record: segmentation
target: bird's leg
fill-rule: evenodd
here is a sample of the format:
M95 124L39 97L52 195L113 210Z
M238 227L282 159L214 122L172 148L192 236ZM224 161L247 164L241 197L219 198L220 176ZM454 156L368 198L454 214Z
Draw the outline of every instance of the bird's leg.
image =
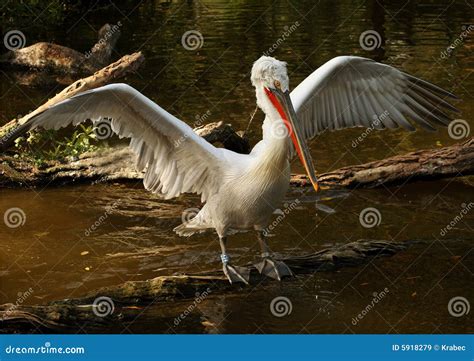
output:
M221 260L223 265L223 269L224 273L227 277L231 284L238 282L242 282L246 284L249 284L250 273L250 269L243 267L234 266L230 264L230 258L226 251L226 243L227 237L219 237L219 239L221 250Z
M261 252L262 261L254 265L260 273L269 277L279 280L286 276L293 276L293 274L289 267L283 262L277 260L273 260L271 256L270 250L265 240L263 231L258 231L258 238L262 253Z

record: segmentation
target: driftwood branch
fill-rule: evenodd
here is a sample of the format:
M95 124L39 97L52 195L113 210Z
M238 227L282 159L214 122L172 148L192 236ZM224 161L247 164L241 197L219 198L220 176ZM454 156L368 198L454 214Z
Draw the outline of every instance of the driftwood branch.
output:
M196 275L162 276L142 281L131 281L121 284L100 289L80 298L55 301L45 305L19 306L11 304L0 305L0 332L66 332L80 325L82 330L94 331L118 321L122 321L136 317L136 313L143 307L153 304L171 305L174 301L195 299L199 295L216 294L226 292L244 292L250 288L240 285L231 285L220 271ZM310 254L283 258L296 275L327 271L332 271L342 267L359 265L378 257L390 256L407 248L409 242L399 243L376 240L361 240L335 247ZM98 317L93 311L93 302L100 297L107 297L112 300L114 307L114 312L106 317ZM252 284L263 281L256 269L250 264Z
M0 143L0 150L5 150L11 147L20 130L20 126L26 122L35 115L43 111L47 108L63 100L82 92L108 84L137 70L139 66L143 63L144 57L141 52L137 52L130 55L126 55L117 61L105 67L88 77L78 80L70 85L33 111L19 119L14 119L0 128L0 137L2 137Z
M437 149L422 150L367 163L345 167L319 175L320 182L329 186L337 186L350 188L363 187L369 188L383 185L387 186L398 185L420 180L433 180L452 177L474 175L474 137L464 142ZM306 175L293 175L291 184L301 186L312 185Z
M470 175L474 174L474 137L462 143L437 149L416 151L378 161L346 167L319 175L320 182L327 187L346 187L350 188L361 187L372 187L402 184L419 180L429 180ZM31 161L15 158L11 156L0 156L0 185L13 187L22 185L57 184L63 184L73 182L101 182L134 180L141 179L144 175L135 169L134 155L128 147L119 147L102 149L96 152L87 153L80 156L77 160L64 162L58 161L49 162L40 168ZM230 131L230 126L225 125L226 132L221 132L222 125L218 126L213 124L199 129L200 135L211 141L219 141L220 137ZM311 184L305 175L293 175L291 181L293 186L307 186ZM233 147L237 150L248 146L245 140L235 135Z

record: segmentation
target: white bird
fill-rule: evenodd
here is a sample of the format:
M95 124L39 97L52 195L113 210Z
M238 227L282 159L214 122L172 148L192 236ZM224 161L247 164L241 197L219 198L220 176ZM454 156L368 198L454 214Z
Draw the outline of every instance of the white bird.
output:
M441 110L458 111L442 98L446 96L456 98L452 94L432 84L402 72L390 66L360 57L343 56L332 59L311 74L290 93L286 63L264 55L253 64L251 81L256 91L257 104L265 114L263 125L263 139L246 155L215 147L194 133L193 129L132 87L125 84L112 84L79 94L57 104L32 118L9 135L5 145L19 135L40 126L47 129L57 129L70 124L76 125L87 119L97 122L104 117L111 118L112 130L120 136L131 138L130 147L136 152L138 168L145 171L144 184L146 189L167 199L189 192L200 194L204 206L194 218L173 229L180 235L185 236L211 229L216 231L220 242L223 270L230 282L249 282L249 269L232 265L226 249L227 235L240 230L257 230L263 258L256 266L261 273L277 279L293 274L283 262L273 260L264 238L264 232L274 212L280 205L289 186L291 156L296 152L304 165L315 189L319 187L306 141L325 130L332 130L351 127L396 128L400 126L408 130L415 130L409 119L424 128L434 130L433 125L447 126L452 118Z

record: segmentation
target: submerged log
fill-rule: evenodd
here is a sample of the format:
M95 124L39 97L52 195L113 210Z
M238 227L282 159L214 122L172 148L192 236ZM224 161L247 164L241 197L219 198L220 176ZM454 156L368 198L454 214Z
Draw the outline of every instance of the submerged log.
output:
M474 174L474 137L465 142L433 150L423 150L413 152L359 165L349 166L319 175L320 183L327 187L370 188L380 186L398 185L421 180L430 180L470 175ZM77 159L73 160L48 162L40 167L33 162L23 159L18 159L13 156L0 156L0 185L13 187L25 185L30 186L44 184L64 184L74 182L110 182L134 180L143 178L143 173L137 171L135 167L134 153L127 147L123 146L114 148L106 148L98 151L83 154ZM221 126L213 125L199 129L200 135L211 141L219 141L219 135ZM311 184L305 175L292 175L291 184L295 186L310 186ZM241 141L236 141L236 147L247 147L241 137ZM227 125L227 132L231 128Z
M120 22L116 25L112 25L106 24L99 30L97 43L87 53L82 53L67 47L52 43L43 42L37 43L27 47L10 51L0 57L0 64L5 64L30 70L38 70L58 73L77 74L90 74L109 64L113 50L120 35L119 27L121 26Z
M125 317L133 319L133 309L137 313L143 308L153 304L170 305L179 300L191 300L203 294L217 294L227 292L243 292L252 288L241 285L231 285L219 270L209 273L194 275L160 276L152 279L141 281L130 281L119 285L102 288L92 292L84 297L54 301L44 305L18 306L10 304L0 305L0 333L23 332L66 332L80 325L81 329L96 330L102 327L108 327L119 320L123 322ZM408 246L409 242L398 243L379 240L358 240L358 241L322 250L311 254L282 258L296 275L309 273L333 271L342 267L359 265L380 257L391 256L398 252L405 250ZM253 265L249 264L251 271L251 284L256 284L262 282L262 278ZM103 307L113 311L102 317L97 316L100 310L101 300ZM93 312L95 307L97 312Z
M137 52L130 55L126 55L117 61L101 69L90 76L78 80L64 89L46 102L33 111L19 119L14 119L0 128L0 150L4 151L13 145L15 138L21 135L17 133L21 131L21 125L26 122L35 115L43 111L47 108L81 92L99 87L108 84L137 70L139 66L143 63L144 57L141 52Z

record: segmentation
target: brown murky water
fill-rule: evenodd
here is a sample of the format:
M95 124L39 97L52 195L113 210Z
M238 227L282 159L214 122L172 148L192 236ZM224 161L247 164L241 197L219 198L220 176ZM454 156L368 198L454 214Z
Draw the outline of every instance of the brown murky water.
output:
M125 80L191 125L206 114L206 122L224 120L243 130L254 107L254 93L249 80L251 63L271 47L286 29L299 21L297 28L272 54L288 63L292 84L296 84L321 64L337 55L351 54L369 57L394 65L454 92L464 100L458 103L463 118L472 125L473 104L474 33L469 33L455 49L452 57L445 58L440 55L474 19L473 2L456 0L449 6L442 1L379 4L375 1L316 2L311 1L253 2L248 1L149 2L138 5L111 7L68 20L62 27L24 27L28 44L47 39L85 51L95 40L95 29L105 22L122 21L122 34L116 56L141 49L148 60L136 75ZM189 306L190 302L178 302L167 308L151 307L127 327L131 332L314 333L392 333L396 332L455 333L474 332L472 313L454 318L448 311L449 300L461 296L474 303L473 211L461 213L473 200L473 190L468 178L427 183L418 183L399 188L315 193L311 191L294 190L287 195L287 204L299 199L298 205L276 228L270 244L275 251L285 254L299 254L364 238L414 242L407 250L390 258L380 259L363 266L303 276L282 283L272 282L226 295L210 295L176 328L172 321ZM220 267L217 242L214 234L179 239L170 230L180 223L183 210L200 206L197 197L189 196L163 202L137 185L84 185L34 189L0 190L0 214L13 207L21 208L26 214L26 224L15 229L0 223L0 303L13 302L31 287L34 292L24 302L31 304L79 296L98 287L174 273L191 273ZM319 172L419 149L455 143L444 129L436 133L391 131L372 133L355 148L353 142L363 131L355 129L321 135L312 145ZM32 87L18 84L10 73L0 72L0 122L33 109L60 87L54 86ZM235 263L244 263L255 259L258 249L254 234L232 236L230 246ZM373 51L364 51L359 44L359 35L370 28L382 33L383 47ZM196 28L203 34L204 44L198 51L187 51L181 44L181 34ZM292 302L292 313L281 319L270 313L270 303L277 296L286 296ZM365 229L359 221L359 212L368 207L375 207L381 214L380 225ZM361 321L353 320L385 287L389 291ZM252 125L254 141L258 141L262 117L260 113ZM126 332L123 324L106 331ZM456 225L447 233L442 230L453 220ZM302 171L295 162L294 171ZM112 205L114 212L105 212Z

